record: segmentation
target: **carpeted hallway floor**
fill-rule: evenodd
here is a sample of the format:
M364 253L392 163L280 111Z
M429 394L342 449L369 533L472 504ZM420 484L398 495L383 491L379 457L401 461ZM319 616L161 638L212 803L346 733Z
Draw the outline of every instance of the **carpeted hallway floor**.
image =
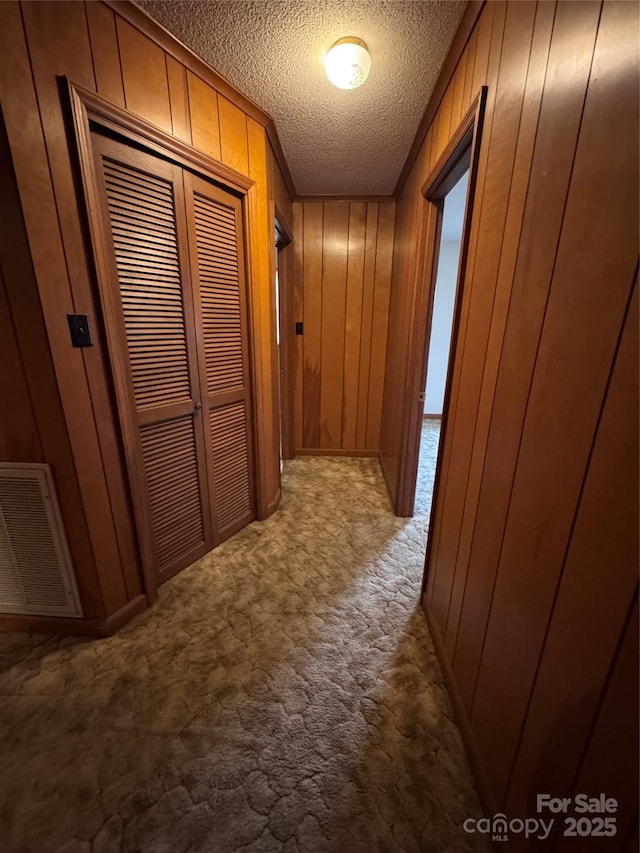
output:
M143 851L153 853L260 851L361 853L376 851L431 851L438 853L484 849L460 827L466 816L478 814L478 804L418 599L430 487L419 486L417 516L409 521L393 517L377 461L302 457L285 466L283 508L266 522L256 523L165 585L156 606L109 640L89 641L8 635L0 638L0 818L3 853L102 853ZM426 427L424 441L433 448L437 442L438 423ZM434 461L422 462L422 479Z

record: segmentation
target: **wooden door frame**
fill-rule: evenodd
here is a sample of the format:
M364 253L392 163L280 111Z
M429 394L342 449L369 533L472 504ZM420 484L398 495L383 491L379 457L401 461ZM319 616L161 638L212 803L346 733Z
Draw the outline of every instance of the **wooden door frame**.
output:
M94 269L100 293L99 306L103 310L105 298L109 301L109 289L100 285L111 280L109 251L102 222L96 223L102 215L91 137L93 129L201 175L241 199L243 211L243 225L247 235L251 233L252 218L247 196L256 182L134 115L73 83L66 77L58 77L62 99L69 112L72 145L75 149L87 214ZM138 428L132 411L128 360L118 330L109 320L109 311L101 310L102 316L99 320L105 329L108 362L110 366L123 445L146 596L150 604L157 600L158 577L151 535L150 517L146 503L141 459L135 455ZM255 468L261 468L257 438L259 420L255 392L256 364L254 357L255 318L249 309L250 386ZM250 283L250 239L245 239L245 280ZM255 470L256 506L260 506L259 476ZM252 301L247 293L248 306Z
M280 346L279 409L282 458L286 460L295 458L294 411L294 392L295 359L293 320L293 295L291 275L293 246L293 235L287 226L276 204L274 211L275 229L278 235L274 253L274 280L277 268L279 304L278 306ZM275 260L277 256L277 267Z
M444 440L446 432L454 363L469 246L473 205L477 180L478 165L487 91L487 87L483 86L460 122L448 144L429 175L421 190L423 200L419 218L419 242L417 254L420 259L411 321L407 384L402 417L403 430L401 459L395 510L397 515L405 517L413 516L422 424L423 403L420 398L426 383L432 314L439 256L444 200L446 195L468 169L469 175L462 234L448 365L447 369L439 445L430 515L430 528L438 498ZM427 555L432 538L428 537Z

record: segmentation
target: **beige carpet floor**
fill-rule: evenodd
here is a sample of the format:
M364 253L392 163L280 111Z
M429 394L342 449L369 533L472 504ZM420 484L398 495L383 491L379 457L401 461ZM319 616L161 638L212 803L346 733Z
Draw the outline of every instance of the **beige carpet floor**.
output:
M283 508L266 522L255 523L164 586L158 603L110 640L93 641L9 635L0 638L0 847L4 853L134 853L227 853L246 851L297 853L399 851L444 853L480 849L460 825L467 816L479 814L478 803L422 611L418 605L430 487L419 486L417 515L412 521L393 517L377 460L300 458L285 466ZM437 424L430 426L423 439L432 449L437 443ZM433 451L420 476L433 469Z

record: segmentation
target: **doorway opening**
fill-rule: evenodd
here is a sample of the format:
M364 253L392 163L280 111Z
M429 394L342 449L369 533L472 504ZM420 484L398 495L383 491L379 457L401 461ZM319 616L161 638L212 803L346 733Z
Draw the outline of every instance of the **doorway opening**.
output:
M430 322L430 335L427 343L426 376L423 398L423 405L415 499L415 511L428 514L431 503L440 436L455 310L469 174L468 168L444 197L440 238L437 257L435 285Z
M416 487L425 492L419 495L421 512L433 520L438 498L438 490L447 425L447 417L456 356L458 327L464 295L463 288L470 239L472 211L477 179L487 88L482 87L432 169L422 189L425 202L421 210L421 245L418 252L422 272L416 277L413 308L411 317L407 383L402 412L402 444L397 490L394 503L395 514L402 517L413 517L416 500ZM419 472L419 458L424 469ZM430 470L425 478L425 466Z
M293 421L294 403L293 399L294 387L293 381L294 367L292 362L294 351L292 343L293 331L293 309L292 302L293 294L291 281L292 257L293 248L292 235L276 208L275 217L275 248L274 271L277 362L279 380L278 385L278 404L277 409L279 420L280 450L280 471L285 461L294 457L294 443Z

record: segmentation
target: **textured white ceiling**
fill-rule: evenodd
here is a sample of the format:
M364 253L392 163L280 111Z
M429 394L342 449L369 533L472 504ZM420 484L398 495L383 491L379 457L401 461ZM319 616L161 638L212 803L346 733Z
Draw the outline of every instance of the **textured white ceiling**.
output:
M423 0L243 0L137 0L141 7L274 118L298 194L388 194L392 192L466 3ZM336 39L351 35L366 41L373 61L369 79L358 89L343 92L329 83L324 71L323 57Z

